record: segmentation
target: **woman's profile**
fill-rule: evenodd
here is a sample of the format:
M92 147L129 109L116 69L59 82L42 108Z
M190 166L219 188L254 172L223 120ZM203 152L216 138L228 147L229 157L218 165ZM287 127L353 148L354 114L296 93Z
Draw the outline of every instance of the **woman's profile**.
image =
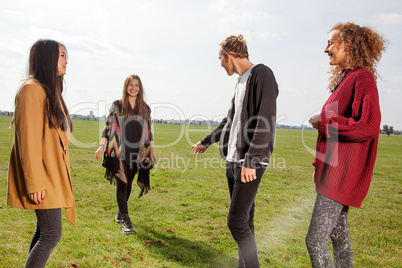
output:
M67 65L67 52L65 46L55 40L39 40L31 47L29 59L29 76L16 94L15 103L15 134L10 159L8 179L8 192L7 201L8 205L19 208L35 210L37 221L36 228L29 247L29 254L24 267L44 267L52 251L61 239L62 231L62 225L61 208L65 208L68 220L76 227L75 205L70 172L68 146L72 124L70 116L62 95L64 77Z
M314 179L317 195L306 240L307 246L313 267L332 267L332 262L328 246L328 241L331 237L335 267L352 267L352 251L347 220L349 207L360 207L367 194L371 180L377 152L381 116L378 93L376 82L377 75L376 66L380 59L385 48L385 41L380 35L370 28L357 25L353 23L338 23L331 30L328 36L328 42L324 51L329 57L330 70L331 74L329 88L332 93L324 105L320 114L312 116L309 121L318 131L316 150Z

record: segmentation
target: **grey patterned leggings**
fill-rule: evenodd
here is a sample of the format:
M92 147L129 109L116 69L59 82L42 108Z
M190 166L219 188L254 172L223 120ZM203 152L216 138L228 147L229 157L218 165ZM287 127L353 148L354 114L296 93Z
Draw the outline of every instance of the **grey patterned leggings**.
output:
M333 267L328 245L328 239L331 238L333 249L333 254L335 267L347 268L352 267L352 253L351 244L349 238L349 231L347 221L347 216L349 207L341 204L331 199L317 193L317 196L308 232L306 238L306 242L313 268L320 267Z

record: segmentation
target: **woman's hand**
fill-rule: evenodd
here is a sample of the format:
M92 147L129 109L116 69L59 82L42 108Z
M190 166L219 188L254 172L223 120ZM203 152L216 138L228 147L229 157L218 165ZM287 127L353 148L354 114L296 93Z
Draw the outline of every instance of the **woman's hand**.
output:
M207 147L203 146L200 141L198 142L191 147L191 148L194 152L194 156L200 154L204 153L207 149Z
M102 137L101 142L99 147L95 153L95 159L97 160L101 158L101 155L107 142L107 138L106 137Z
M29 194L28 195L31 200L36 204L38 205L42 203L45 197L45 190L43 190L41 191Z
M153 146L153 141L151 141L149 142L150 146L149 157L152 163L152 165L155 165L157 161L154 153Z
M154 165L155 165L157 161L155 156L153 152L154 151L151 151L149 157L150 155L150 158L153 166Z
M315 114L317 115L313 115L309 120L309 123L314 127L312 128L318 129L318 127L320 119L320 115L319 114Z
M95 153L95 159L98 160L101 158L101 155L104 149L104 146L99 146L99 147Z

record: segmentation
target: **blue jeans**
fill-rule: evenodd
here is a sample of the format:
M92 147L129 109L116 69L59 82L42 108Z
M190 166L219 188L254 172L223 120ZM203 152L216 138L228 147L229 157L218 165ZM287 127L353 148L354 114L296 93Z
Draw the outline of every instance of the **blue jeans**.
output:
M29 254L24 267L31 268L29 267L36 268L45 267L47 261L51 253L56 246L60 240L62 235L62 230L61 207L56 209L39 209L35 210L37 218L37 223L35 231L31 241L29 250Z
M242 164L230 162L226 162L226 172L231 200L228 216L227 223L233 237L238 245L239 257L239 267L259 267L259 264L257 252L257 247L254 234L254 217L255 203L254 203L260 182L265 170L265 166L259 166L256 170L257 179L250 182L244 183L241 182L241 176Z

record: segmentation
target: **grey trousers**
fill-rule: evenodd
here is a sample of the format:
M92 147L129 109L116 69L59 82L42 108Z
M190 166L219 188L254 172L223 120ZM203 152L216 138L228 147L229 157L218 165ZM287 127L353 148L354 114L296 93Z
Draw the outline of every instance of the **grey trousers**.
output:
M45 267L47 261L51 253L56 246L60 240L62 235L62 228L61 207L56 209L39 209L35 210L37 218L37 223L35 231L31 241L29 250L29 254L24 267L29 268L38 268Z
M335 267L340 267L345 268L352 267L352 252L347 221L347 216L349 207L341 204L331 199L317 193L317 196L308 232L306 238L306 242L313 268L320 267L333 267L328 245L329 238L331 239L333 250L333 254Z

